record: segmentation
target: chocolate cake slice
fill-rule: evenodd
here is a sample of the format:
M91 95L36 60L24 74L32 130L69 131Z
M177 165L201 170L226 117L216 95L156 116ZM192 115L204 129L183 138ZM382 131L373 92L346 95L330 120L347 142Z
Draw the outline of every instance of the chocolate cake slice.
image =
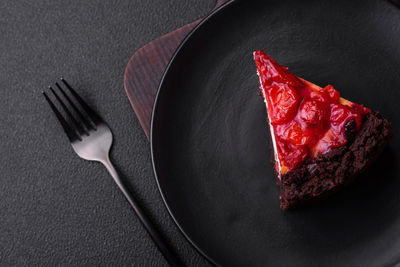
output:
M371 164L380 154L392 135L391 124L378 113L360 105L341 98L339 92L330 85L323 88L298 77L289 72L287 68L281 66L263 51L259 50L254 53L261 90L267 108L269 125L274 152L275 169L278 177L277 182L281 189L280 198L280 208L285 210L297 207L317 200L333 193L351 182Z

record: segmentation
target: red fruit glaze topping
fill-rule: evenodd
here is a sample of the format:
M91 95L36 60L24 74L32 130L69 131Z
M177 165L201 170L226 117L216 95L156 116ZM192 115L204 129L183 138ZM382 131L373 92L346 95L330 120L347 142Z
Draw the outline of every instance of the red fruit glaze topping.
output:
M280 124L292 120L296 114L298 109L299 99L295 91L287 85L277 86L271 85L269 92L269 100L272 104L271 115L270 113L272 123L276 124Z
M317 154L323 154L333 148L339 147L347 143L345 130L348 123L353 120L357 132L361 127L363 116L369 113L369 109L341 98L339 92L329 85L324 88L319 87L300 78L289 72L287 68L281 66L263 51L257 50L254 55L262 90L267 106L269 118L276 144L276 151L281 167L285 167L286 171L294 169L307 158L313 159Z

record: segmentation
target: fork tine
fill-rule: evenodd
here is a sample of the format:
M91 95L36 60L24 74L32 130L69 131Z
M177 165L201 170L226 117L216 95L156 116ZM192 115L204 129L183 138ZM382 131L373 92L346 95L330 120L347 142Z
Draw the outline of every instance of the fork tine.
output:
M84 134L89 135L79 122L78 122L70 111L61 99L56 93L50 85L49 88L66 113L69 118L75 126L75 130L76 128L79 134Z
M97 123L102 123L103 121L86 103L75 91L66 81L65 79L61 78L61 80L69 90L71 93L76 99L85 111L95 125L99 124Z
M66 100L67 98L67 100L70 105L78 115L78 116L83 123L81 124L85 127L83 127L87 135L87 131L86 130L94 129L93 125L90 122L82 113L72 101L70 98L61 87L57 82L55 83L58 89L63 95Z
M79 135L77 135L76 131L70 126L61 114L57 109L48 96L44 91L43 94L46 100L50 106L56 116L58 120L62 126L70 141L71 142L78 140L82 140Z

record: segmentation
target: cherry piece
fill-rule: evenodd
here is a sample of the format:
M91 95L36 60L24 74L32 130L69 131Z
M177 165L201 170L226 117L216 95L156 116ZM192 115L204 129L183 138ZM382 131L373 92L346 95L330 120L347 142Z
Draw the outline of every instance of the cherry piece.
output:
M294 90L286 85L282 85L278 86L276 85L271 87L271 89L269 92L269 97L271 104L272 114L271 119L271 123L278 124L286 122L292 119L297 112L298 103L299 103L297 94Z
M309 124L313 124L314 125L319 123L323 121L325 114L323 103L319 101L315 100L303 100L302 105L301 103L299 114L301 119Z

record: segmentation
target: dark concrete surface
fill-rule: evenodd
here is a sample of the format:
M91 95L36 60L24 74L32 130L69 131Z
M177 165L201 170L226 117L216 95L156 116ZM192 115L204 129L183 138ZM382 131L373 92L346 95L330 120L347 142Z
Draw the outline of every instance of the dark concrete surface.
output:
M164 207L153 176L150 158L149 144L130 106L123 88L123 73L130 56L144 44L153 39L191 21L207 12L214 4L214 0L83 0L1 0L0 5L0 155L0 266L15 266L167 266L164 260L107 172L100 164L84 161L76 156L40 92L63 76L77 89L111 126L115 139L111 156L122 175L133 188L134 194L186 264L190 266L206 266L206 262L181 235Z

